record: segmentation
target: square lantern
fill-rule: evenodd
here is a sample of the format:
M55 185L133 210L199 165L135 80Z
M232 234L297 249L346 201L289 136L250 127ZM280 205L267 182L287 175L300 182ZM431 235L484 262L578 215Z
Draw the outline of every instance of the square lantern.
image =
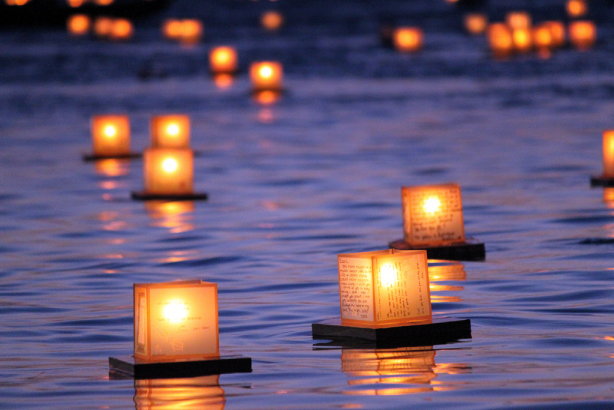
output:
M195 193L193 190L193 151L189 149L151 148L144 151L144 191L138 192L132 192L132 199L147 200L165 199L172 200L187 200L206 199L207 195L203 193Z
M380 251L343 254L338 255L338 270L340 309L340 318L312 324L312 333L314 338L336 339L362 339L380 344L397 343L408 345L470 337L469 320L433 320L432 315L426 250L401 250L389 249Z
M251 359L238 357L221 357L219 350L218 301L216 284L197 280L171 282L138 284L133 284L134 336L134 355L132 360L125 360L110 358L110 365L113 370L130 374L136 378L153 378L184 377L240 371L251 371Z
M67 20L67 30L70 35L77 36L84 36L88 34L90 30L91 24L91 20L89 16L82 14L77 14L70 16Z
M253 92L268 91L272 91L281 92L283 87L282 86L283 70L282 66L279 62L267 61L253 62L250 67L250 76Z
M160 115L152 117L150 124L151 144L151 148L181 148L190 149L190 117L187 115L175 114L173 115Z
M397 27L392 34L392 39L394 47L397 51L405 53L410 53L419 51L422 48L424 35L422 29L417 27Z
M474 35L480 35L484 33L488 25L488 18L486 14L480 13L469 13L464 16L464 25L465 29L469 34Z
M91 123L92 153L84 155L84 160L94 160L114 158L128 158L140 156L130 151L130 123L128 115L118 114L110 115L99 115L91 117Z
M596 186L614 186L614 129L604 131L602 135L602 147L603 169L603 174L598 176L591 176L591 185Z
M569 41L574 47L580 50L588 50L594 45L597 39L597 29L595 24L593 21L585 20L576 20L569 23L568 33Z
M392 242L390 246L397 249L424 249L428 251L429 258L462 260L480 260L485 258L484 244L466 240L464 228L462 203L460 185L451 183L446 184L404 187L401 188L402 200L404 235L403 240Z
M210 50L209 55L209 60L210 72L215 75L222 74L233 74L237 71L238 65L238 57L235 48L228 46L219 46Z

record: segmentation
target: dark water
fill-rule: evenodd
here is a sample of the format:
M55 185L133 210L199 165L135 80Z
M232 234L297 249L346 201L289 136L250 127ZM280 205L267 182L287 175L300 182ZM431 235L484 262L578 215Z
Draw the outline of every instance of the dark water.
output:
M460 30L460 13L440 2L320 2L209 2L197 6L187 0L174 5L167 15L200 15L206 23L207 43L190 49L161 41L157 26L162 16L138 22L135 40L124 45L69 38L61 28L3 30L0 51L0 407L111 408L121 407L302 408L564 407L612 406L614 402L614 201L605 201L603 189L589 189L588 176L600 170L600 134L614 119L614 9L596 1L601 42L591 51L561 50L548 61L529 56L502 62L488 58L483 39L468 38ZM474 338L454 344L394 349L342 349L311 340L310 323L338 315L336 253L383 249L389 241L401 237L400 186L452 181L462 184L467 232L487 244L486 262L432 263L433 311L438 315L471 318ZM107 356L132 353L132 283L198 278L219 283L222 353L252 356L254 372L171 381L108 380ZM148 120L151 114L177 111L192 115L193 145L204 154L196 160L196 187L211 194L208 202L181 204L146 204L129 200L129 191L142 187L140 161L94 165L80 161L80 154L89 149L88 117L101 112L126 112L131 116L135 149L148 145ZM206 74L206 52L211 44L235 43L245 68L250 60L273 58L285 63L288 93L277 105L263 107L250 100L244 74L229 90L217 90ZM401 56L377 46L378 19L395 15L399 21L419 21L426 27L426 49L416 56ZM277 35L262 33L256 24L259 11L274 6L287 12L287 28ZM544 15L561 13L561 1L534 10ZM504 7L490 9L502 16Z

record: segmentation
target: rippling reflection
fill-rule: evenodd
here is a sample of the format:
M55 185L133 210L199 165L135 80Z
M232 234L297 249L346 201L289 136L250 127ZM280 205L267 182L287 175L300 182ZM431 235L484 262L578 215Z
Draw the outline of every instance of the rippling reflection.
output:
M443 284L436 283L436 282L459 281L466 281L466 273L464 269L464 265L460 262L455 261L429 260L429 267L428 265L431 292L448 291L460 291L464 290L464 287L459 285ZM448 295L444 296L431 294L431 299L433 303L444 302L460 302L464 299L458 296L452 296Z
M609 209L614 209L614 187L605 187L603 190L603 201Z
M110 177L117 177L127 175L129 172L129 160L111 159L104 159L102 160L95 161L94 166L96 173L103 176Z
M190 378L145 380L135 380L135 393L134 398L135 408L139 409L180 409L184 408L213 409L224 409L225 405L225 393L219 382L219 375L212 375Z
M213 77L213 81L216 87L220 89L226 89L230 87L234 84L234 76L231 74L221 73L223 74L215 74Z
M193 201L145 201L145 207L148 215L153 221L154 226L167 228L172 233L182 233L191 231L195 228L192 222L193 213L195 209L195 205Z
M281 99L281 92L270 90L264 90L260 91L253 92L253 97L254 101L262 105L269 105L273 104L277 102Z

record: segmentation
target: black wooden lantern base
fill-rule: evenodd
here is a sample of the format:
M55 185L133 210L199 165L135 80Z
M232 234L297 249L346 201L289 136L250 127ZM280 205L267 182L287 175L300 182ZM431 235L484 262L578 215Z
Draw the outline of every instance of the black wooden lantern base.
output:
M100 161L110 159L130 159L139 158L143 155L140 153L126 153L128 154L114 155L105 155L87 154L83 154L82 157L83 161L89 162L92 161Z
M484 243L479 242L473 238L468 238L465 242L450 244L450 245L431 247L416 247L401 239L389 243L390 248L401 250L426 250L428 259L442 259L449 260L472 261L480 261L485 259L485 248Z
M229 373L252 372L252 363L251 358L240 356L222 356L218 358L187 361L155 362L156 363L138 361L131 356L119 358L109 357L109 372L136 379L149 379L172 378L194 377L208 375Z
M201 200L207 200L209 196L205 193L196 193L176 195L168 195L156 194L148 193L144 191L131 191L131 198L135 200L147 201L152 200L178 201Z
M400 346L415 346L441 344L452 342L462 339L471 338L471 328L470 319L434 318L431 323L406 324L387 327L381 327L375 328L343 325L340 319L334 319L312 324L312 335L314 339L327 339L341 342L364 341L370 342L378 347L383 347L395 345Z
M610 187L614 187L614 177L607 177L603 175L596 175L598 176L593 175L590 179L590 183L593 187L597 186Z

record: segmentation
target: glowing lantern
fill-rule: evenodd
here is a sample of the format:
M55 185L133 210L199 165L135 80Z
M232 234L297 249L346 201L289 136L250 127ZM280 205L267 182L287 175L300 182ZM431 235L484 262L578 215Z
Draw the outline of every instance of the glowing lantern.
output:
M199 43L201 39L204 31L202 22L198 20L194 19L184 19L181 24L181 33L179 39L182 43L187 44L194 44Z
M181 20L175 19L168 19L163 22L162 28L162 32L164 37L170 40L179 40L182 32L182 24Z
M260 22L262 27L269 31L275 31L281 28L284 22L284 19L282 14L276 11L265 11L261 16Z
M238 59L236 50L234 48L227 46L220 46L212 49L209 54L210 71L215 74L231 74L237 72Z
M162 115L152 117L150 125L151 133L151 148L190 148L190 116L174 114L176 115Z
M150 284L134 284L134 356L138 361L158 362L182 360L184 361L219 357L217 284L195 280L186 281Z
M603 146L602 151L603 159L603 173L604 177L609 178L614 178L614 130L607 130L603 132L603 140L602 138Z
M572 44L577 48L581 50L585 50L591 48L596 41L597 34L597 30L594 22L586 20L578 20L570 23L569 26L569 39Z
M467 32L473 35L479 35L485 32L486 28L488 24L488 19L486 15L481 13L471 13L464 16L464 25Z
M130 39L133 36L134 30L132 23L127 19L122 18L118 18L113 20L108 36L112 40L121 41Z
M564 24L560 21L547 21L542 24L549 28L551 32L552 40L554 47L561 47L565 44L566 38L565 28Z
M265 62L255 62L250 65L250 77L253 90L257 92L262 91L282 91L282 79L283 75L282 66L279 62L263 61Z
M584 15L588 12L588 5L585 0L568 0L566 4L566 8L567 14L571 17L580 17Z
M506 22L509 27L513 30L524 29L528 29L531 27L532 21L530 14L526 12L522 11L513 11L506 14Z
M521 53L525 53L531 50L533 45L532 30L529 28L523 28L519 29L512 29L512 38L515 50Z
M404 228L404 240L413 246L440 246L465 241L461 195L460 187L456 184L444 184L440 185L402 187L402 196Z
M94 32L97 37L102 38L108 37L111 33L114 22L112 18L103 16L97 18L94 22Z
M537 26L533 29L533 43L535 47L539 53L544 55L549 54L550 50L555 46L553 37L553 33L550 26L544 23Z
M416 27L397 27L393 32L393 44L396 50L403 52L414 52L418 51L422 48L423 40L423 33L421 29Z
M91 128L93 148L93 155L99 157L115 157L130 156L130 127L128 115L100 115L92 117L91 122Z
M67 31L72 35L78 36L82 36L88 34L91 24L90 18L86 15L81 14L77 14L69 17L67 21Z
M145 193L152 195L188 195L193 193L193 152L189 149L173 149L151 148L144 151L144 187Z
M408 251L386 250L378 251L338 255L339 288L341 312L341 320L343 324L360 324L370 326L376 326L415 322L429 322L431 318L431 308L426 251Z
M488 26L487 34L489 45L492 52L496 57L504 57L509 55L512 53L514 44L511 30L509 28L505 23L493 23Z

